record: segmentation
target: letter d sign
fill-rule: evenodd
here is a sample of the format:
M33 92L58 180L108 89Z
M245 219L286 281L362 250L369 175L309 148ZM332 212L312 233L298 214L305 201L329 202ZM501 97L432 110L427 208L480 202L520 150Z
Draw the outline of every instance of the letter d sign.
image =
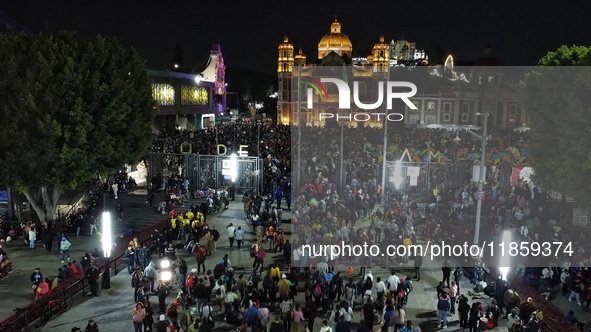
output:
M227 151L227 147L226 146L222 144L218 144L217 147L217 154L220 155L226 155ZM221 151L223 148L223 154Z

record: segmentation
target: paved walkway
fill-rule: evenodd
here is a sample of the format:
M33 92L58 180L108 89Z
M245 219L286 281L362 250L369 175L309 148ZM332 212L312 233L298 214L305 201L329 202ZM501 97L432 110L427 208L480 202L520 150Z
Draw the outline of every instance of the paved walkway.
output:
M124 271L116 276L112 277L112 288L108 290L102 290L99 297L91 298L82 298L79 294L74 300L75 305L71 310L59 316L55 317L46 325L37 329L37 331L68 331L74 326L85 327L88 320L93 317L102 331L117 332L132 331L131 312L133 308L133 291L130 286L130 276ZM405 308L409 319L413 321L414 326L420 326L423 331L437 331L437 324L435 287L441 277L441 262L426 260L422 272L422 280L414 283L414 289ZM209 223L215 225L221 234L216 253L206 261L206 268L211 269L220 260L225 253L229 254L230 260L236 271L244 272L249 271L252 263L248 250L254 236L250 231L247 235L246 248L239 250L229 251L227 237L224 231L227 224L231 222L236 226L241 226L246 230L252 230L243 220L242 203L238 202L232 202L228 210L213 216L208 216ZM559 295L554 303L565 312L573 308L579 318L589 318L589 314ZM414 275L413 260L407 264L393 267L399 276ZM374 277L381 276L384 280L390 273L390 267L371 267ZM459 323L456 316L450 317L447 331L459 331ZM236 328L222 322L216 322L216 331L232 331ZM186 257L190 269L196 265L194 258L184 251L180 250L182 256ZM474 286L464 279L460 286L464 294ZM146 217L137 217L138 220L155 216L148 209L142 208L142 214ZM324 315L316 318L314 332L319 330ZM500 325L495 331L507 331L506 321L501 320ZM297 301L303 304L303 292L299 292ZM361 317L357 311L354 316L354 321L358 322ZM24 292L30 292L29 288L20 286ZM139 200L131 198L130 202L138 204ZM74 257L81 255L84 250L80 250ZM171 292L170 301L175 297L174 292ZM151 302L155 304L158 300L153 297ZM480 300L488 305L489 299ZM347 267L342 267L337 270L345 271ZM133 220L134 216L128 213L128 217ZM25 275L28 281L28 270ZM270 260L266 259L266 267ZM285 224L284 229L289 228ZM159 220L157 214L155 219ZM284 218L289 217L284 214ZM29 284L25 282L24 286Z
M0 306L0 321L13 314L14 307L24 307L33 301L34 297L31 287L30 276L35 268L39 267L43 276L52 278L57 276L58 270L62 265L57 240L53 240L53 254L46 251L41 240L37 241L36 248L31 250L22 238L8 243L6 250L13 263L13 269L6 278L0 279L0 298L10 298L10 305L4 304ZM145 190L136 190L135 194L120 193L118 200L113 199L112 193L106 201L107 207L113 212L117 203L121 203L125 212L125 221L114 226L114 232L124 232L128 224L137 229L141 229L147 225L160 223L165 216L158 214L154 209L150 209L145 202ZM92 252L93 248L100 248L101 244L97 235L89 236L89 225L83 225L80 237L76 237L75 233L67 234L72 243L70 250L70 258L79 262L83 254ZM155 198L155 202L163 198L163 193Z

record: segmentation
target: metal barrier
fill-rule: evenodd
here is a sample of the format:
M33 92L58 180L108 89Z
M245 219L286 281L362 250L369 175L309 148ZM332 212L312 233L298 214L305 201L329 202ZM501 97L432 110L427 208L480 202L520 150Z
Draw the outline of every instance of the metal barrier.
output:
M152 188L157 189L162 189L168 187L168 179L175 174L179 174L184 178L188 179L190 183L190 190L202 189L206 185L212 188L227 188L234 186L237 192L242 192L247 191L257 193L261 191L263 178L262 173L263 166L261 158L255 157L237 157L237 163L236 180L233 184L228 174L230 165L226 164L230 157L226 155L171 154L157 153L150 153L147 158L149 178L152 182Z
M436 186L441 190L446 190L463 185L471 176L473 164L470 162L450 162L444 163L430 162L386 161L386 181L387 187L391 187L395 186L397 190L403 193L426 199L432 192ZM411 179L416 173L416 183ZM398 186L394 185L399 180ZM397 170L398 164L401 170Z
M65 295L66 296L73 296L82 291L82 296L86 296L85 289L90 286L85 275L85 271L81 271L71 279L59 285L49 293L35 300L25 308L29 324L40 318L43 310L48 302ZM113 275L118 274L118 268L125 263L123 258L125 249L127 248L127 243L133 239L133 237L138 237L142 245L146 244L150 245L153 240L152 236L154 229L165 230L171 226L168 220L164 220L159 225L144 228L137 236L129 236L122 239L120 245L116 248L120 248L119 252L115 258L110 258L108 268L114 271ZM17 332L24 328L24 323L17 313L0 322L0 332ZM106 266L104 263L99 269L103 276Z

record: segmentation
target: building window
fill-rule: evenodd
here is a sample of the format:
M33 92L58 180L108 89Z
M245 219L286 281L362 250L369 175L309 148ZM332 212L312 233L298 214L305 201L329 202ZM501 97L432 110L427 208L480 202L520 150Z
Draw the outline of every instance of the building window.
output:
M419 106L419 102L411 102L415 105L416 109L411 109L407 107L409 106L406 106L409 110L414 111L418 111L420 110Z
M451 121L451 114L449 113L444 113L443 116L443 121L447 122Z
M513 124L518 123L517 104L509 104L508 113L508 123Z
M181 86L181 104L184 106L203 106L208 104L208 91L204 87L192 86Z
M427 111L433 112L434 110L435 112L435 102L429 101L431 102L427 102Z
M174 87L170 84L156 83L152 83L152 95L158 106L175 106L175 91Z
M409 118L409 124L415 125L419 123L419 115L415 115L417 114L414 115L410 115Z
M515 104L510 104L509 107L509 114L514 115L517 113L517 105Z
M469 120L469 114L465 113L463 113L461 117L461 121L464 122L468 122Z
M444 105L443 111L446 112L451 112L452 104L449 102L445 102Z
M462 104L462 112L465 113L469 113L471 110L471 104L466 102Z
M438 118L434 115L427 115L429 116L425 116L425 123L426 125L435 124L437 119Z

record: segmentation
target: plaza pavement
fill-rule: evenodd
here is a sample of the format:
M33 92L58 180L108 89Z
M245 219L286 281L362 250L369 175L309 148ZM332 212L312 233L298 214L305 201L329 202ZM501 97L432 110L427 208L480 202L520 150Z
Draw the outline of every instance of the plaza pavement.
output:
M84 329L89 318L94 318L102 331L116 332L133 331L131 316L134 303L129 274L124 270L111 279L112 288L108 290L101 290L99 297L84 297L77 295L74 299L74 307L69 311L55 317L44 326L40 327L38 322L34 323L35 331L69 331L74 325ZM211 269L227 252L237 275L242 272L248 277L253 260L249 255L249 248L254 238L251 227L244 222L242 204L237 196L237 202L231 202L229 210L208 217L208 221L220 231L221 236L217 244L217 251L206 260L206 268ZM437 331L436 299L435 288L441 277L441 262L425 259L423 267L421 281L413 281L414 289L405 308L408 319L413 321L413 326L420 326L423 331ZM3 284L4 280L0 280L0 285L4 296L16 297L14 307L20 302L24 304L31 294L28 278L31 270L38 264L44 270L43 262L47 256L37 257L23 249L22 256L31 262L26 264L32 268L18 271L5 280L24 278L24 281L12 281L12 285L19 287L20 296L9 295ZM120 200L131 206L126 209L126 216L133 222L144 223L161 221L163 217L145 206L144 197L139 195L126 197L121 195ZM241 250L230 251L227 235L225 228L231 221L236 227L241 226L247 232L245 247ZM374 278L379 276L383 279L390 275L390 268L394 269L399 277L414 276L413 260L405 264L388 267L371 267ZM583 321L591 317L573 302L569 301L559 294L553 302L564 312L573 309L579 319ZM74 239L75 253L71 257L78 257L98 244L86 237L79 240ZM450 317L446 331L459 331L459 324L457 315ZM215 331L235 331L236 327L217 320ZM183 250L178 251L187 260L190 269L196 266L195 258ZM460 287L463 294L474 287L463 277ZM360 309L360 302L358 298L353 321L358 323L361 318ZM269 254L265 262L265 268L274 260L279 258L280 254ZM315 322L314 332L319 330L322 320L329 316L318 316ZM500 320L500 326L493 331L507 331L505 320ZM303 304L303 292L299 291L296 301ZM8 314L12 306L5 308L0 308L3 315ZM343 271L347 277L346 266L340 266L336 271ZM174 300L176 292L172 291L167 303ZM60 266L57 256L56 263L48 262L49 266ZM489 299L479 299L486 306L490 303ZM158 303L153 295L151 301L153 305ZM284 212L284 219L289 218L289 212ZM352 276L357 276L357 270L355 266ZM289 225L285 224L282 228L289 231ZM300 281L300 288L305 284Z

